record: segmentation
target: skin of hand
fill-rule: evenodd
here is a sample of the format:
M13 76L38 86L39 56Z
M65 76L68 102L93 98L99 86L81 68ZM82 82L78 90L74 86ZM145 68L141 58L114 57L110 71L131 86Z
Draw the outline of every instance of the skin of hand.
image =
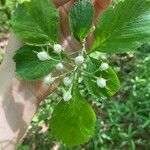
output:
M31 121L33 116L38 108L40 101L47 97L51 93L57 88L56 84L49 87L44 85L41 81L32 81L34 82L23 81L19 79L15 76L15 65L12 59L16 50L17 49L22 46L22 43L18 41L15 35L11 33L6 52L4 60L0 67L0 150L13 150L17 147L17 142L22 139ZM80 48L80 44L73 38L69 29L69 25L68 14L70 7L74 4L75 0L55 0L55 4L58 10L61 19L60 24L61 24L60 43L64 45L65 49L68 53L72 53ZM95 24L97 17L105 10L106 10L111 2L111 0L94 0L95 14L95 18L92 23ZM92 33L87 39L87 46L91 46L93 39Z

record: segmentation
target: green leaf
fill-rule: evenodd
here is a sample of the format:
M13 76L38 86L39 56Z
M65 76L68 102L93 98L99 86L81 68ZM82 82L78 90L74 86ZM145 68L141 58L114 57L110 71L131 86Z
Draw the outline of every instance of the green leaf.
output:
M59 62L59 56L51 52L53 50L49 49L49 54L51 58L48 60L43 61L39 60L36 53L34 52L39 52L43 51L41 47L29 46L24 46L22 47L16 51L16 53L14 57L14 61L16 62L16 74L20 77L25 80L34 80L41 79L47 75L55 69L55 67Z
M94 33L95 40L94 45L92 49L92 51L111 52L124 52L137 49L140 45L149 40L150 40L150 1L148 0L124 0L119 3L114 7L112 7L101 16L97 24L97 27Z
M49 4L47 0L38 0L32 0L29 2L25 2L22 4L20 4L14 13L12 20L11 19L12 27L13 31L15 32L19 39L20 39L24 42L29 44L42 45L48 44L51 43L51 44L57 41L58 37L59 23L59 19L57 11L51 0L50 0Z
M74 4L70 11L69 18L70 16L70 22L72 30L72 31L74 35L80 42L85 38L86 38L88 34L90 31L92 25L94 14L94 9L93 5L90 0L80 0Z
M79 92L77 88L74 88L72 91L72 99L68 102L63 101L59 102L54 111L51 118L50 126L53 134L60 140L65 144L69 146L74 146L82 144L88 141L91 136L93 135L95 128L96 117L94 112L90 105L83 99Z
M84 82L86 86L86 87L90 94L96 98L100 99L100 98L112 96L118 91L120 87L120 83L118 78L116 74L110 67L106 70L103 70L103 72L100 68L102 62L98 60L93 58L89 58L87 64L86 72L87 72L93 75L91 76L85 74L84 78ZM105 79L106 81L106 86L107 87L103 88L98 87L97 82L96 84L97 80L96 78L98 78L101 77Z

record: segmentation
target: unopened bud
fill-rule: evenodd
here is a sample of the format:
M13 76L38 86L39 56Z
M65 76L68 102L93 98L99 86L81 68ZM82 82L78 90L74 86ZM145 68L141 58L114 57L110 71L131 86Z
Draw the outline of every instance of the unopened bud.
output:
M63 46L59 44L55 44L53 48L55 53L58 54L59 54L64 50Z
M67 93L66 91L63 95L64 102L65 101L69 101L72 97L71 93L70 92L69 90Z
M84 57L81 55L80 55L75 58L75 62L77 65L81 65L84 61Z
M56 65L56 69L59 71L63 70L64 67L62 63L60 63Z
M45 85L49 85L53 83L54 82L54 78L51 77L51 75L49 75L45 77L43 81L43 82Z
M50 57L47 52L43 51L44 52L38 52L37 55L38 59L40 59L42 61L48 60Z
M107 70L109 67L110 66L106 63L102 63L100 67L101 70Z
M64 85L66 86L70 86L72 82L70 78L69 77L65 77L63 81Z
M105 88L106 86L106 80L102 78L98 78L97 81L97 85L101 88Z

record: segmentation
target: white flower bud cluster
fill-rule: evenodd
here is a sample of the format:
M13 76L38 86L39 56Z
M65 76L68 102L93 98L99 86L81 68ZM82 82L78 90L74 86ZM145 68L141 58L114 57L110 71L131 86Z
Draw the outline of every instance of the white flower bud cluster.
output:
M101 88L105 88L106 86L106 80L102 78L98 78L97 81L97 85Z
M50 57L47 52L43 51L42 52L38 52L37 55L37 56L39 60L44 61L50 59Z
M67 102L67 101L71 100L72 96L70 92L71 91L68 91L64 93L63 96L63 100Z
M53 47L55 53L58 54L60 54L63 50L64 52L64 47L63 46L59 44L55 44Z
M83 64L84 60L84 57L81 55L80 55L75 58L75 62L78 66L79 65Z
M65 77L63 81L64 85L66 86L70 86L72 82L72 81L69 77Z
M44 84L49 86L49 85L53 83L55 79L52 77L50 76L52 75L49 75L45 77L43 81Z
M59 71L63 70L64 66L62 63L58 63L56 66L56 69Z

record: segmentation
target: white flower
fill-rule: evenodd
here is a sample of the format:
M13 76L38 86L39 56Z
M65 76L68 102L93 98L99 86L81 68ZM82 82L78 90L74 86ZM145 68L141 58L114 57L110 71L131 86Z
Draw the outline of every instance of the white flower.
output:
M107 70L109 67L110 66L106 63L102 63L100 67L101 70Z
M64 101L69 101L72 97L71 93L69 92L71 91L68 91L64 93L63 96Z
M75 62L77 65L81 65L84 61L84 57L81 55L80 55L75 58Z
M70 78L69 77L65 77L63 81L64 85L66 86L70 86L72 82Z
M97 81L97 85L101 88L105 88L106 86L106 80L102 78L98 78Z
M59 54L64 50L63 46L59 44L55 44L53 48L55 53L58 54Z
M37 55L38 59L40 59L42 61L48 60L50 57L47 52L43 51L42 52L38 52Z
M49 85L53 83L54 82L54 78L51 77L51 75L49 75L45 77L43 81L43 82L45 85Z
M64 67L62 63L60 63L56 65L56 68L58 71L63 70Z

